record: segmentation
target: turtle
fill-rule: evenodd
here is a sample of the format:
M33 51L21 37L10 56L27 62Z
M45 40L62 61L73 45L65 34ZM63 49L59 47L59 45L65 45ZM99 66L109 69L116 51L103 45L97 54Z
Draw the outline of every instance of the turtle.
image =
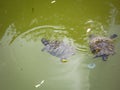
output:
M56 40L49 40L45 38L42 38L41 41L44 46L44 49L43 47L42 51L46 51L47 52L53 56L55 56L59 58L60 58L61 62L67 62L67 58L68 58L73 55L75 54L75 51L76 53L75 47L64 41Z
M116 34L111 35L110 37L100 36L90 35L89 38L89 43L90 51L95 55L94 58L96 58L101 57L103 61L106 61L107 60L109 55L114 55L115 53L115 47L113 42L114 40L118 35Z

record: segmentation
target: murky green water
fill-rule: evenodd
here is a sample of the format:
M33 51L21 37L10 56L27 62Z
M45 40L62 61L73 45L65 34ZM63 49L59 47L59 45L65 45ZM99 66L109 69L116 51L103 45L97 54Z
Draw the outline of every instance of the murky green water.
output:
M86 0L41 0L13 0L11 1L5 0L0 2L0 90L120 90L120 59L119 61L120 50L119 46L120 42L120 36L119 38L120 32L120 0L90 0L92 1ZM108 61L104 62L99 58L95 60L89 50L88 43L88 35L91 33L108 36L114 33L118 34L118 37L115 42L116 50L116 54L109 57ZM51 39L56 39L61 40L65 39L69 41L69 40L73 42L77 49L77 53L73 56L69 58L67 63L61 63L59 58L53 56L47 53L41 51L43 45L40 41L43 37ZM95 69L88 69L88 64L92 63L93 61L96 65Z

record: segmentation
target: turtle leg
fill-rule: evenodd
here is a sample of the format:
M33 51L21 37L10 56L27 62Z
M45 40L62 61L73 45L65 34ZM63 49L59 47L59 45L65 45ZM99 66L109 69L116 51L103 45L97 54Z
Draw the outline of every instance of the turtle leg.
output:
M101 56L96 55L92 58L96 58L101 57Z
M92 57L94 58L98 58L97 54L96 56Z
M41 49L42 52L45 51L45 47Z
M108 59L108 55L104 54L99 56L97 55L92 58L95 58L102 57L102 60L105 61Z
M102 55L101 56L103 61L106 61L108 59L108 55L104 54Z

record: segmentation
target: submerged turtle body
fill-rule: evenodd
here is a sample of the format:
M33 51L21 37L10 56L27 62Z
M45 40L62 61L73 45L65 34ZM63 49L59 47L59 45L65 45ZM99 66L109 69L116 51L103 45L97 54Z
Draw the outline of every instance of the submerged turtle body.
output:
M63 41L53 40L48 40L44 38L42 38L41 41L44 45L45 47L41 50L43 51L47 51L48 53L61 59L62 62L66 62L66 59L75 54L75 47L71 45L70 44Z
M92 34L90 37L90 42L89 43L91 52L96 56L94 57L102 57L102 58L104 61L107 60L107 59L109 55L113 55L115 52L113 41L113 39L117 37L117 36L118 35L114 34L110 37L94 36Z

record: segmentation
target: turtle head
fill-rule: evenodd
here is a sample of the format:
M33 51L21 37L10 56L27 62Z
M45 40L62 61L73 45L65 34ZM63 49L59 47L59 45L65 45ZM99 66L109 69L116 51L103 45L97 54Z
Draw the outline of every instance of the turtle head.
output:
M117 37L119 35L116 34L114 34L110 36L110 39L113 39Z
M49 40L45 39L47 38L42 38L41 41L45 46L49 44Z

